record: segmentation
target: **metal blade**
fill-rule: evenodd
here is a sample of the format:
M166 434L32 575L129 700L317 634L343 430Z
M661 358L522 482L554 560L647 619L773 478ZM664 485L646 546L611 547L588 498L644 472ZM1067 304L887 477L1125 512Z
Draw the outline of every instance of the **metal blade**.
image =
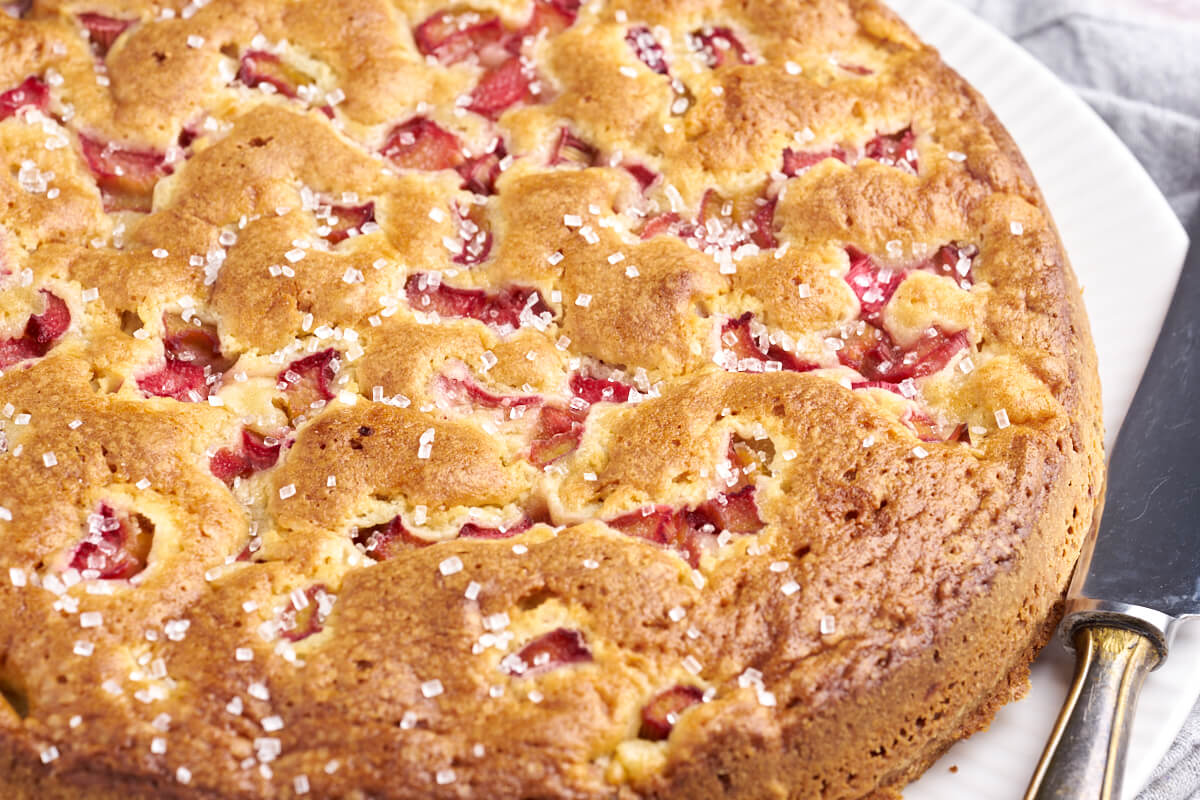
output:
M1184 616L1200 614L1200 213L1190 225L1192 243L1163 328L1119 435L1109 465L1105 506L1097 535L1085 548L1069 595L1072 609L1123 612L1122 603L1167 615L1167 629ZM1137 269L1131 264L1130 279L1136 279Z

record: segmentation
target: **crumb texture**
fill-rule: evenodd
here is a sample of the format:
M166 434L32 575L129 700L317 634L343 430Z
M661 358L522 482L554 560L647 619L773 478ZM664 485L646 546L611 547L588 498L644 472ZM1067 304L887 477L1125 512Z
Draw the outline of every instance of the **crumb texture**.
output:
M27 0L0 3L0 794L17 800L172 798L860 798L889 796L1026 687L1028 663L1046 639L1102 486L1099 383L1079 290L1036 185L1013 143L977 94L875 0L480 0L466 5L422 0Z

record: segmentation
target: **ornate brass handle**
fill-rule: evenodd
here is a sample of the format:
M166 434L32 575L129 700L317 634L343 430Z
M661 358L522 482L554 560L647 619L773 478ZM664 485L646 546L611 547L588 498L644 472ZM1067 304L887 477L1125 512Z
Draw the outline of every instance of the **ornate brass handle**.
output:
M1101 625L1082 625L1072 636L1078 661L1074 681L1025 796L1025 800L1120 800L1124 758L1137 699L1147 673L1159 664L1160 652L1150 638L1131 629Z

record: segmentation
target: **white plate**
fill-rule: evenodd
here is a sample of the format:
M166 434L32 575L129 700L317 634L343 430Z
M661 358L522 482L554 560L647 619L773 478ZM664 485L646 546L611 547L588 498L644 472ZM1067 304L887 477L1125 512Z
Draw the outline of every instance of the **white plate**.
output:
M1119 139L1083 101L1032 56L991 27L948 0L885 0L983 95L1015 139L1037 178L1082 285L1099 356L1108 446L1112 444L1150 354L1169 303L1187 249L1187 235L1155 185ZM955 746L905 793L907 800L1010 800L1021 797L1065 695L1074 662L1055 639L1032 666L1032 689L1026 699L1002 709L989 729ZM1200 692L1200 626L1192 626L1179 637L1165 666L1149 676L1138 708L1126 771L1124 798L1132 798L1145 783L1179 731Z

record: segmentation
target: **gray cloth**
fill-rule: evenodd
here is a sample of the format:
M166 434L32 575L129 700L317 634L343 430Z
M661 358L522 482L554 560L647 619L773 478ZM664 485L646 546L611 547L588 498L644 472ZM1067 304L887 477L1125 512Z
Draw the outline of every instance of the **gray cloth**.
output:
M1191 224L1200 208L1200 0L956 0L1018 42L1076 90L1116 132L1151 175L1185 225ZM1200 797L1200 708L1199 704L1137 800L1195 800ZM1191 230L1192 242L1200 244L1200 231Z

